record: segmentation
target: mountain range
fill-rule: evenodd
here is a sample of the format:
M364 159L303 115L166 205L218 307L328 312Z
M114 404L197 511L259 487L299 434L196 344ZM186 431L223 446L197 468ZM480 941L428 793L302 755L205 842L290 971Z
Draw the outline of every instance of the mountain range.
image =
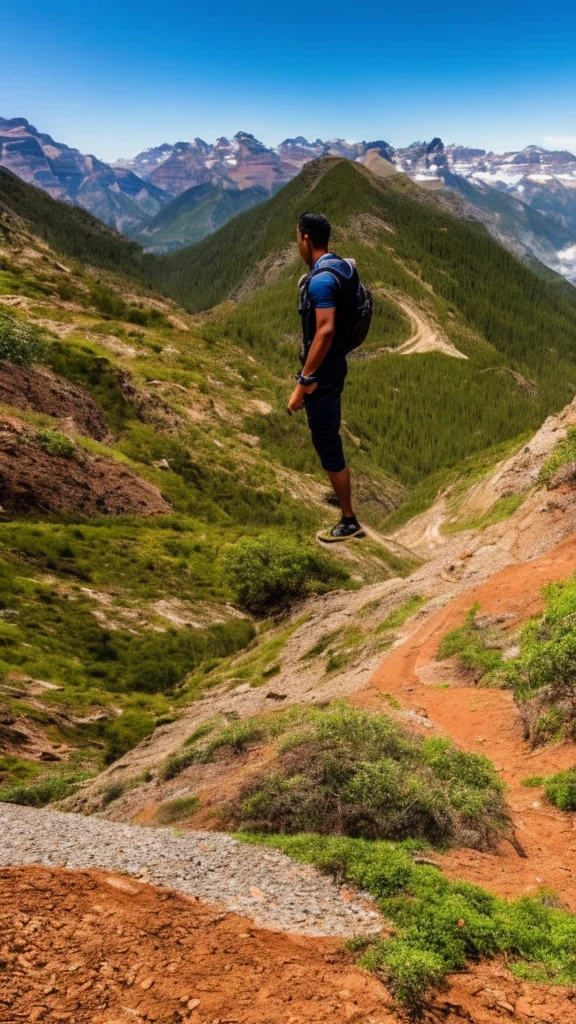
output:
M397 149L384 140L353 142L340 139L310 141L301 136L282 141L276 148L267 147L248 132L239 132L231 139L221 137L211 144L199 138L150 148L134 157L107 164L40 133L23 118L0 119L0 164L55 197L80 205L111 226L133 238L150 251L162 253L200 240L243 210L263 201L300 172L309 161L330 156L368 163L374 154L398 173L405 174L422 187L460 196L462 216L482 220L493 235L523 258L537 260L576 283L576 156L566 151L548 151L536 146L499 155L482 149L445 144L438 138Z

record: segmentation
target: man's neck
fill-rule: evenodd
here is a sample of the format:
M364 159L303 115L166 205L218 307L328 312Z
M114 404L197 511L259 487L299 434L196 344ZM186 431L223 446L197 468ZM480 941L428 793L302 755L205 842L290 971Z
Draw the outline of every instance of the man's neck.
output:
M329 253L329 249L323 248L321 249L312 249L312 266L314 266L318 260Z

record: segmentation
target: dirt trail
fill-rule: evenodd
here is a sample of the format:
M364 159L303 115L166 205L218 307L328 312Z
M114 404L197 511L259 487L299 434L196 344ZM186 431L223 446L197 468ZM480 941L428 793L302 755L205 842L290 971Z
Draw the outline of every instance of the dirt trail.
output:
M512 614L511 624L524 622L542 609L542 588L547 582L563 580L576 570L576 537L572 536L537 559L505 568L475 588L460 593L412 633L405 642L390 653L375 674L369 688L351 699L362 706L380 706L379 690L394 695L405 707L426 715L441 732L452 737L460 747L490 757L509 787L509 801L518 837L528 856L523 860L509 843L502 843L497 855L457 849L441 859L449 875L473 881L503 896L515 896L536 891L542 884L557 890L566 906L576 911L576 825L571 817L538 800L534 790L521 786L522 779L532 775L544 775L567 768L576 761L574 744L557 744L532 751L524 741L519 717L510 691L478 688L459 684L450 668L435 660L440 641L447 632L461 624L469 608L477 601L483 614ZM450 688L436 688L444 682L451 682Z
M401 344L393 348L384 346L374 351L361 350L356 354L358 358L367 359L374 358L386 352L396 355L407 355L437 351L452 358L463 359L469 359L466 355L458 350L442 332L439 328L433 326L412 302L396 294L383 289L376 289L379 293L384 295L400 307L410 322L412 330L410 337Z

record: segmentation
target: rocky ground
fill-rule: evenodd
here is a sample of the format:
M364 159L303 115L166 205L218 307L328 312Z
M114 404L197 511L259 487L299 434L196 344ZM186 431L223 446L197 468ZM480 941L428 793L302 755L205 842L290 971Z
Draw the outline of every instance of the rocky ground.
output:
M299 934L352 936L380 932L383 923L368 899L357 898L346 890L340 890L327 878L308 865L300 865L274 850L242 844L224 834L138 827L48 810L38 810L17 805L0 804L0 867L30 864L70 868L103 868L118 871L201 898L215 905L242 913L261 926Z
M132 1024L141 1020L169 1024L319 1024L326 1021L390 1024L397 1018L384 1005L382 984L354 967L352 954L342 952L339 940L296 937L258 929L248 920L170 890L141 885L125 877L97 872L70 872L40 868L0 870L0 1021L4 1024L41 1021L46 1024Z

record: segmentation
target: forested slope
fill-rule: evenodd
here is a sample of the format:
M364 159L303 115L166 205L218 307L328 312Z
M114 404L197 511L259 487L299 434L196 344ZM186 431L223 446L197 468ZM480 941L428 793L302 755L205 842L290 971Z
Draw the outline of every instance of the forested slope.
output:
M456 219L437 199L401 177L381 180L359 165L341 160L324 160L311 165L267 203L240 216L202 243L161 260L154 269L160 284L192 309L202 309L231 297L239 300L235 307L223 307L212 315L214 332L244 345L288 381L294 367L298 320L295 310L296 282L303 269L294 244L296 217L305 209L323 210L334 225L333 248L357 259L363 278L376 292L376 316L367 348L371 357L352 361L345 405L346 423L371 462L411 484L455 466L472 454L510 440L538 426L545 416L571 399L576 389L576 309L572 289L543 280L492 239L481 224ZM410 308L429 324L431 332L451 343L467 360L453 359L435 351L403 357L379 350L397 345L411 335ZM275 454L290 464L302 463L303 454L284 444L286 425L270 418L266 440Z

